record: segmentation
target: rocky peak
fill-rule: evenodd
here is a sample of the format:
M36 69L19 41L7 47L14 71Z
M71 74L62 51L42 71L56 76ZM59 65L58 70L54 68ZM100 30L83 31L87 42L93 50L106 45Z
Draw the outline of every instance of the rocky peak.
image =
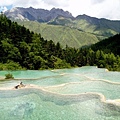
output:
M5 15L9 18L19 19L19 17L23 19L32 20L32 21L36 20L40 22L48 22L53 19L59 16L62 16L68 18L73 18L72 14L67 11L61 10L63 9L58 9L54 8L49 11L50 10L40 9L36 9L31 7L27 8L16 7L18 8L14 8L5 12Z

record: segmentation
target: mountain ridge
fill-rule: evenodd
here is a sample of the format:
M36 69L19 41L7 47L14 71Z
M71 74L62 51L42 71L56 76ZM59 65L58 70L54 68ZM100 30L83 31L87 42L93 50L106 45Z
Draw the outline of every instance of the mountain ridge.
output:
M31 21L37 20L39 22L47 22L51 20L52 19L53 19L58 16L62 16L70 18L73 18L72 14L67 11L62 11L64 10L57 8L58 9L54 8L53 8L50 10L40 9L36 9L31 7L27 8L18 7L14 8L5 12L5 14L8 18L12 18L14 15L15 19L19 19L19 14L21 14L23 18L23 20L33 20Z
M109 37L116 34L120 32L120 20L111 20L103 18L98 18L89 16L84 14L82 15L78 15L77 17L73 17L71 13L62 9L57 8L53 8L50 10L40 9L36 9L31 7L27 8L17 7L16 8L12 8L12 9L7 11L4 13L7 17L12 19L14 20L18 19L23 20L33 21L37 21L41 23L43 22L46 23L56 25L61 25L68 26L72 28L77 28L75 29L81 30L86 32L90 32L95 34L99 34L104 36L102 32L105 30L104 33L109 29L107 37ZM91 29L92 26L92 31ZM62 16L62 20L61 18ZM114 30L114 34L113 32Z
M63 9L53 7L53 8L49 10L41 8L36 8L30 7L26 8L22 7L15 7L11 9L4 12L6 16L7 14L8 16L8 12L10 15L11 11L13 13L15 11L17 14L17 11L14 10L20 10L19 11L19 12L22 11L33 11L33 13L36 13L34 11L39 11L40 13L38 14L41 14L41 11L47 13L48 15L50 11L50 13L55 12L61 13L60 12L64 14L63 16L66 17L76 19L78 19L81 15L83 19L83 17L86 18L93 18L101 20L117 21L120 21L120 20L112 20L105 18L99 18L87 15L86 14L78 15L75 17L72 15L73 14L68 11L64 11ZM58 15L59 17L59 14Z
M34 28L36 25L32 25L34 26L32 28L25 23L25 21L32 22L30 21L38 22L43 24L44 23L49 29L50 30L44 33L47 34L47 38L45 34L44 37L44 38L48 40L52 39L53 41L54 37L54 36L49 38L48 36L51 36L51 34L54 34L50 32L54 31L55 26L54 28L50 25L57 26L69 27L72 31L77 29L77 30L85 33L86 34L92 34L92 35L97 37L97 40L95 39L96 40L92 43L90 44L94 44L97 41L98 41L102 40L117 34L120 33L120 21L116 20L110 20L103 18L98 18L89 16L84 14L82 15L78 15L77 17L73 17L71 13L58 8L54 8L50 10L40 9L36 9L31 7L27 8L24 8L18 7L7 11L4 13L7 17L13 20L18 22L20 20L22 22L19 22L22 26L23 25L32 31L36 32L35 28L36 29L38 29L38 27ZM61 28L57 27L59 28L55 29L59 34L55 35L59 38L62 33L64 33L64 29L61 34L59 32ZM59 42L63 41L67 41L69 39L69 35L66 39L66 36L63 36L59 41ZM83 35L82 40L78 37L77 40L83 43L86 39ZM88 42L89 43L89 38L87 38ZM82 45L84 46L85 45L89 45L87 44ZM41 30L36 30L39 31ZM39 33L41 34L40 31ZM43 32L42 34L44 34ZM75 45L74 47L76 47ZM68 32L69 34L69 31ZM77 47L78 49L78 46Z

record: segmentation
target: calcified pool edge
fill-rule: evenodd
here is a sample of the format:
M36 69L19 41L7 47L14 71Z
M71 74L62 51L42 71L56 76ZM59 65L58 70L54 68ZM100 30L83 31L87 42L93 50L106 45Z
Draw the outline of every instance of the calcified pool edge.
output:
M103 103L108 104L112 104L116 106L120 106L120 99L111 100L107 100L103 94L96 92L89 92L74 94L63 94L50 91L49 90L48 88L57 88L66 86L70 84L81 84L81 82L68 82L70 83L65 83L63 84L50 86L42 87L38 86L33 84L27 85L23 88L18 89L21 90L29 89L33 90L34 89L39 90L43 92L43 94L48 93L46 94L50 94L54 96L53 99L55 96L59 98L62 97L62 98L64 97L68 99L66 100L70 99L74 100L73 102L82 101L92 99L98 99ZM106 83L117 85L120 85L120 83L119 82L115 82L103 79L96 79L88 77L89 76L81 75L87 78L88 80L86 81L102 81ZM14 91L18 90L12 87L2 87L4 88L0 88L0 91L4 91L11 90L9 91ZM70 75L65 73L64 74L60 74L59 76ZM36 80L40 78L35 78L37 79L31 79L32 80ZM24 79L13 79L16 80L22 80ZM13 96L11 95L10 97L14 97L14 94ZM48 77L44 77L44 78L48 78L49 77L48 75ZM79 74L74 74L77 75L79 76ZM30 79L25 79L25 80L29 80ZM51 77L52 77L54 76L50 76L50 78ZM29 94L29 93L30 92L26 93ZM43 81L43 77L42 79Z
M19 91L19 96L26 95L33 93L37 94L41 96L42 96L42 98L46 101L54 102L54 103L59 105L70 104L78 102L81 102L94 99L98 99L103 105L104 106L105 106L110 109L114 109L116 111L120 111L120 99L110 100L106 100L105 96L103 94L95 92L89 92L78 94L59 94L54 92L48 91L42 87L35 85L30 84L32 85L27 85L23 88L18 89L12 88L0 88L1 93L4 93L4 96L8 98L18 97L18 95L16 94L14 94L15 91ZM9 94L5 94L11 91L13 94L10 94L10 97ZM67 84L62 84L64 85L60 85L58 86L63 86ZM55 87L54 85L53 87Z

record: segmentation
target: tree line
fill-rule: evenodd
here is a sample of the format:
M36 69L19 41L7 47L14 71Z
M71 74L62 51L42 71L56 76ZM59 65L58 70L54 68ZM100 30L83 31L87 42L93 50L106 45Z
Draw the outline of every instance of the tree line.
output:
M48 41L46 40L39 34L32 32L28 29L27 29L23 26L18 25L17 22L13 22L6 17L5 15L1 14L0 17L0 70L9 70L28 69L32 70L47 69L55 69L64 68L79 67L88 65L93 66L93 65L111 70L113 70L120 71L120 59L119 54L117 54L111 51L108 51L108 47L107 49L107 53L105 50L101 49L95 49L97 48L95 45L91 47L78 49L67 46L64 48L61 46L59 42L56 45L52 40ZM120 37L120 35L116 38L116 39Z

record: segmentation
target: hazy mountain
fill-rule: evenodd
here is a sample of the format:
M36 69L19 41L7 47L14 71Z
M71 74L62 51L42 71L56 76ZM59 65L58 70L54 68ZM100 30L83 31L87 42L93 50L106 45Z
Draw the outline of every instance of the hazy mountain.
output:
M68 18L73 18L72 14L67 11L63 11L62 9L56 9L54 8L50 10L40 9L35 9L31 7L29 8L25 8L18 7L14 8L5 12L5 15L9 18L19 19L24 20L36 21L43 22L47 22L59 16L62 16Z
M96 43L97 42L100 40L107 38L116 34L120 33L120 21L115 21L102 18L100 19L93 17L88 16L84 14L85 15L78 15L77 17L73 17L72 14L67 11L61 10L63 9L58 9L54 8L50 10L40 9L35 9L31 7L29 8L25 8L18 7L14 8L5 12L5 15L9 18L13 20L18 20L16 21L20 23L19 24L23 25L33 31L41 34L45 39L50 40L52 39L53 41L57 42L59 41L64 47L66 44L66 42L69 46L78 47L79 47ZM35 21L33 22L31 24L31 21Z

